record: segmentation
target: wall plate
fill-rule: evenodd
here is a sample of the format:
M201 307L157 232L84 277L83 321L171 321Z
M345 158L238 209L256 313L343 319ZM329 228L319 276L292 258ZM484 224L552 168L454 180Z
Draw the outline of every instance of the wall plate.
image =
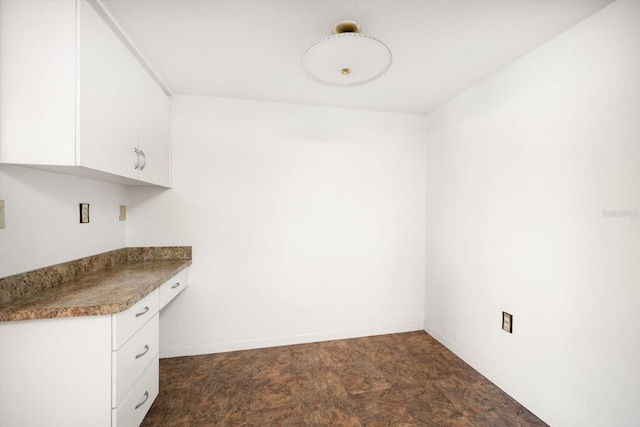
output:
M504 312L502 312L502 329L508 333L512 333L512 328L513 324L512 315L508 313Z
M79 204L80 218L80 223L88 223L90 222L89 217L89 204L87 203L81 203Z

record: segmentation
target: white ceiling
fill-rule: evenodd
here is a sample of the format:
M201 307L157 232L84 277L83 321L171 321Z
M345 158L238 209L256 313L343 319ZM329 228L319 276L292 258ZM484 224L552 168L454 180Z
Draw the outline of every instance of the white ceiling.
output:
M605 6L609 0L324 0L102 0L103 4L173 93L411 113L427 113ZM393 53L393 66L382 78L364 86L346 89L325 87L312 82L303 75L299 65L301 55L311 44L330 34L334 25L341 20L353 20L361 25L363 34L375 37L387 44Z

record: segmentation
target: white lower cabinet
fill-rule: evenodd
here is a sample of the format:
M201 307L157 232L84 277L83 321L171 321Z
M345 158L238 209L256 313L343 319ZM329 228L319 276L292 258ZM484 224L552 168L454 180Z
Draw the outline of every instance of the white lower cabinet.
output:
M159 353L159 315L156 313L150 321L146 324L119 349L112 352L113 367L112 372L112 379L113 383L112 388L112 407L115 408L119 406L127 394L149 366L153 360Z
M159 289L156 289L150 294L126 310L112 315L112 346L113 350L118 350L144 325L159 311Z
M160 309L164 308L167 304L186 288L188 281L188 275L189 269L185 269L179 273L171 279L165 283L159 288L160 294Z
M56 427L138 427L159 393L159 317L161 289L165 289L165 305L169 294L175 298L177 287L172 288L180 276L180 288L186 287L187 272L182 272L125 311L110 315L0 322L0 426L23 427L41 426Z
M125 397L123 401L112 412L112 427L120 427L139 426L159 392L159 379L158 375L159 359L156 353L149 367L145 370L140 378Z
M20 427L50 426L55 427L111 427L111 315L97 316L0 322L0 427Z

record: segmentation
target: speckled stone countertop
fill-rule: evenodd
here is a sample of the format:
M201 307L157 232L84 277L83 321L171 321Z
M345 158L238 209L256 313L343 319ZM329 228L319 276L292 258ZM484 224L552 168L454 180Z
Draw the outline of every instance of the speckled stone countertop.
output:
M111 314L125 310L143 298L179 272L191 265L191 247L172 247L170 248L126 248L0 279L0 290L5 290L5 301L0 302L0 321L10 321Z

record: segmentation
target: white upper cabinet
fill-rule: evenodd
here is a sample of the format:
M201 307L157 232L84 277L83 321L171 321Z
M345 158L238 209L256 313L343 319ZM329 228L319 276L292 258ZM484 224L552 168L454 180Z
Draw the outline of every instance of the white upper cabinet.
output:
M32 1L4 0L0 2L0 162L27 165L49 170L125 184L151 184L170 187L170 99L151 77L128 48L120 39L90 3L85 0Z

